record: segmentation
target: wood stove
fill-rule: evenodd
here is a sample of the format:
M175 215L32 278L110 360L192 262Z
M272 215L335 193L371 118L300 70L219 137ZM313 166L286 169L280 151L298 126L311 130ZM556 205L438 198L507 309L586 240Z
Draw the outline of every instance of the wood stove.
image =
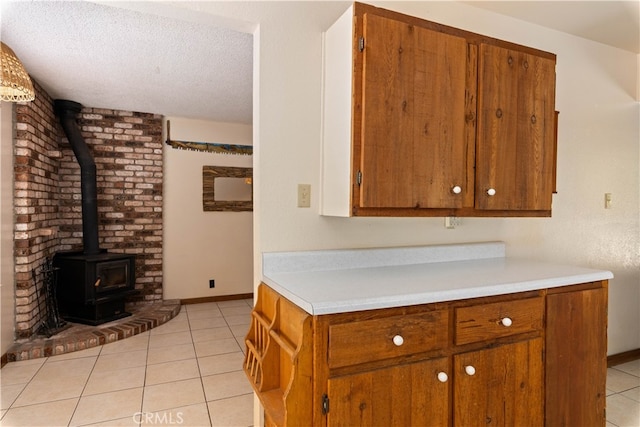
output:
M125 309L125 298L136 293L135 286L135 255L108 253L104 251L96 255L86 255L82 252L72 251L70 252L59 252L54 255L53 262L54 267L59 269L57 292L59 309L62 316L69 321L96 325L131 315Z
M53 258L53 265L58 271L58 278L56 288L60 313L66 320L93 325L100 324L131 315L125 311L125 298L135 293L135 255L110 253L99 248L96 165L90 150L83 138L75 119L82 107L80 103L64 100L55 100L54 108L81 169L81 186L83 241L83 251L57 252Z

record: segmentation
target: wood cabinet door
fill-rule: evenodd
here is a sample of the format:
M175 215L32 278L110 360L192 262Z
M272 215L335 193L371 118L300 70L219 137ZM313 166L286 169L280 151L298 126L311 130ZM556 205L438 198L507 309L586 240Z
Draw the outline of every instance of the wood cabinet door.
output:
M360 123L361 146L359 164L353 165L362 172L359 190L359 206L365 208L460 208L466 196L472 200L473 184L468 184L467 166L468 152L465 129L465 97L467 57L467 43L464 38L446 34L366 12L363 18L364 48L362 54L362 119ZM460 192L453 191L453 187L460 187Z
M485 426L503 427L518 426L543 426L543 341L541 337L529 340L473 352L454 355L454 395L453 399L454 413L453 425L462 427Z
M329 411L327 415L327 425L331 427L340 426L397 426L401 427L412 426L448 426L449 414L449 381L442 382L437 378L440 372L449 373L449 358L441 358L432 360L396 366L367 372L333 378L328 381Z
M547 296L546 369L546 424L552 426L605 426L607 358L607 287L597 289L551 294Z
M490 45L480 44L478 63L478 134L476 152L476 208L490 210L551 210L552 194L554 190L555 148L555 61L523 52Z

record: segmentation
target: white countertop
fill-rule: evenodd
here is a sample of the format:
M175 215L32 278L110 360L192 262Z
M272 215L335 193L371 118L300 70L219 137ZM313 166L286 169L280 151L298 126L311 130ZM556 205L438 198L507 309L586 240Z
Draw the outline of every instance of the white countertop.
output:
M263 253L263 281L276 291L312 315L329 314L448 301L550 288L614 278L610 271L506 257L504 243L500 242L393 248Z

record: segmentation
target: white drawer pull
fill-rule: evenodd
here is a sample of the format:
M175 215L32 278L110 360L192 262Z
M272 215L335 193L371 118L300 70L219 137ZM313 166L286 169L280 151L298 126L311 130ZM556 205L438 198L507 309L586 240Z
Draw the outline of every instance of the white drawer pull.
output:
M452 192L455 194L460 194L462 191L461 187L456 185L452 188Z
M397 346L402 346L404 342L404 340L402 336L400 335L395 335L393 338L393 343Z
M490 196L494 196L496 194L496 190L493 188L491 188L487 190L487 195Z
M513 323L512 319L508 317L504 317L506 318L501 319L500 323L504 326L506 327L510 327Z
M437 375L438 380L443 383L447 382L448 380L448 375L444 372L439 372Z
M470 365L466 366L465 367L465 372L470 376L471 376L475 375L476 371L474 367Z

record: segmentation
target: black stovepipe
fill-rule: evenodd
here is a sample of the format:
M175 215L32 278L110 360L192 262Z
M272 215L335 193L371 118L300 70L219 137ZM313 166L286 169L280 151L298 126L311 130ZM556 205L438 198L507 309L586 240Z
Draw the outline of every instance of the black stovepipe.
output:
M88 255L95 255L100 253L98 230L97 186L96 171L96 165L90 150L82 136L76 120L77 114L82 110L82 105L74 101L62 100L54 100L54 108L81 169L82 224L83 234L83 254Z

